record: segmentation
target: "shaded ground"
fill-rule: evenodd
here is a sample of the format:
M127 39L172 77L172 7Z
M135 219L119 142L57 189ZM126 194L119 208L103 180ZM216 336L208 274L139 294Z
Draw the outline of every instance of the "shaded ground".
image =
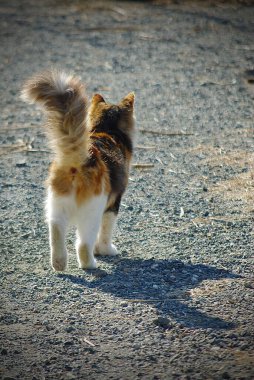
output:
M0 86L2 104L0 117L1 191L1 330L0 375L2 379L243 379L254 379L253 328L253 225L254 197L253 150L254 8L250 3L192 2L39 1L1 1L0 8L1 29L0 64L2 75ZM30 74L55 65L78 74L86 84L89 96L96 92L102 93L108 100L117 101L133 89L136 94L137 144L129 186L123 202L115 239L121 255L114 258L102 258L96 271L78 270L74 250L74 231L67 237L70 256L69 269L64 273L54 274L49 265L48 234L44 219L44 186L50 155L42 128L42 116L39 110L19 101L20 86Z

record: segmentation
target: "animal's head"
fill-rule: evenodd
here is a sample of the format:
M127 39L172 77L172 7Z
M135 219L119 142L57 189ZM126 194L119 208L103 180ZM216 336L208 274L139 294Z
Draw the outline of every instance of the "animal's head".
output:
M132 137L134 129L134 102L135 96L133 91L126 96L117 104L113 104L107 103L104 99L100 94L96 94L93 96L89 110L89 120L90 126L92 130L94 129L107 132L114 131L114 129L119 129L130 137Z

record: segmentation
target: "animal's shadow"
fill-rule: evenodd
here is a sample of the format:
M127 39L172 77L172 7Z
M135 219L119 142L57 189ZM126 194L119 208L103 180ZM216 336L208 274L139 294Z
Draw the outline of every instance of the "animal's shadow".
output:
M168 316L182 325L192 328L201 328L226 329L233 328L234 324L212 316L200 311L196 307L186 304L191 298L188 291L196 287L204 280L215 280L227 278L235 278L240 277L228 271L214 267L202 264L187 264L179 260L160 260L150 259L146 260L138 259L111 257L112 258L100 258L114 267L112 274L100 269L90 271L86 271L86 275L82 275L77 276L66 274L61 274L57 275L68 281L90 288L97 288L103 292L110 293L115 296L127 300L142 300L142 302L152 303L158 310L160 314ZM84 277L93 276L88 280Z

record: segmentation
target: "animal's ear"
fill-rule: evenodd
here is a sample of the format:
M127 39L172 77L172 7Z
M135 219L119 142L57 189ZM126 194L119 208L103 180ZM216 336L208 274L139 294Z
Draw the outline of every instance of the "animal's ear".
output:
M121 102L124 106L129 108L133 108L134 104L135 96L134 92L130 92L127 96L123 98Z
M105 103L105 101L103 97L99 94L95 94L94 96L93 94L92 103L97 104L101 102Z

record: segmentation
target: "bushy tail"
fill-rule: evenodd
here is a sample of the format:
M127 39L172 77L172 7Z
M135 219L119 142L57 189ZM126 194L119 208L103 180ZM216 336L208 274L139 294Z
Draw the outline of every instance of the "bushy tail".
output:
M51 70L46 72L32 76L24 85L21 96L23 100L33 103L37 102L42 105L47 114L47 122L46 127L49 140L58 160L67 162L74 161L84 161L88 153L88 131L86 127L87 105L87 99L85 93L84 88L79 79L60 71Z

